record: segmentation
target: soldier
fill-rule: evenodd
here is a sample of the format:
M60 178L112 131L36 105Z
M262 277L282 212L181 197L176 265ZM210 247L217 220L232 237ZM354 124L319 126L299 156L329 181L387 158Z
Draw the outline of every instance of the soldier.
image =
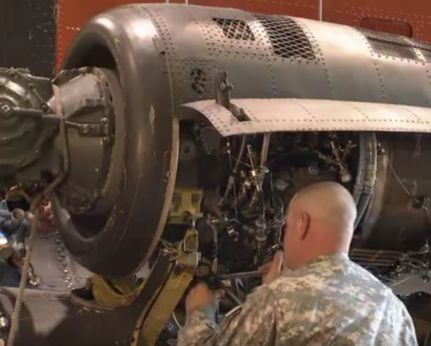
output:
M386 345L417 345L413 323L403 303L384 285L370 273L350 260L348 256L356 215L355 204L349 192L339 184L326 182L309 186L299 192L291 201L286 219L284 242L284 253L277 253L263 278L263 285L248 297L241 309L227 318L218 327L215 321L215 296L204 283L199 284L190 291L186 301L187 321L178 338L178 346L191 345Z

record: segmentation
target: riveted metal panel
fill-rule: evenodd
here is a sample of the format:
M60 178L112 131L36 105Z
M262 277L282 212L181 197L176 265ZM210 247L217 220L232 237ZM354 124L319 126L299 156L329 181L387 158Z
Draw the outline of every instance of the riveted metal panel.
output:
M427 51L428 46L402 36L397 36L361 30L368 43L373 61L379 74L384 92L384 98L385 102L407 104L411 104L412 100L419 100L423 106L431 106L431 77L430 72L431 64L427 61L426 54L422 53ZM400 93L402 87L404 91ZM420 48L426 48L421 50Z
M175 102L181 103L196 99L205 99L214 95L213 79L215 66L214 61L208 53L201 31L198 21L194 19L188 9L183 6L175 6L175 11L172 11L172 7L152 6L150 7L135 5L138 10L147 12L156 26L160 36L160 41L155 42L156 47L163 55L166 60L166 73L171 75L173 86L173 91L175 95Z
M310 41L301 26L292 18L287 16L263 15L257 15L257 17L264 28L270 40L272 48L274 54L284 58L300 59L312 61L316 59L316 54Z
M272 87L272 76L269 70L268 58L272 55L272 50L265 32L253 15L243 11L226 9L210 9L203 7L191 7L177 6L163 7L154 6L145 8L151 15L158 28L162 41L160 45L166 52L166 58L173 76L175 94L180 103L198 99L210 98L214 96L214 89L213 78L216 70L224 70L228 71L230 79L235 86L233 94L239 97L257 96L263 93L267 94ZM239 20L245 22L252 32L254 40L239 40L227 37L215 18L230 20ZM201 92L196 92L194 85L199 76L203 77L205 86ZM247 89L240 87L245 81L254 87ZM250 73L250 66L255 66L254 73Z
M192 5L198 5L213 6L231 8L237 8L249 11L271 14L286 14L303 17L318 19L319 8L318 4L318 0L189 0L188 3Z
M397 103L422 106L430 104L431 94L430 75L424 60L382 58L370 44L369 40L359 31L350 27L290 17L258 15L239 10L194 6L130 5L138 14L149 15L159 33L158 37L154 38L154 45L165 62L166 72L173 84L173 99L176 105L192 101L214 97L214 71L219 70L227 71L234 88L231 95L236 98L281 97L331 99ZM222 23L239 22L249 33L249 39L239 39L225 34ZM397 75L406 80L402 84L393 72L402 69ZM403 88L408 82L408 91Z
M324 131L403 132L418 133L431 133L431 109L429 108L377 103L355 102L328 100L296 99L236 99L231 102L238 107L242 108L251 120L245 121L239 121L228 109L210 100L193 102L183 106L194 109L207 118L223 136L271 132Z
M407 104L411 104L411 100L416 100L425 106L431 106L431 85L429 76L430 74L429 70L431 66L429 63L425 63L419 62L411 63L399 61L393 61L392 63L388 64L381 63L380 72L385 84L385 89L387 97L387 102L394 102ZM399 87L401 84L404 92L400 94Z
M426 1L405 2L386 0L322 0L322 10L323 20L355 26L363 26L367 28L380 30L393 33L404 34L412 34L416 39L431 41L431 26L430 3ZM131 1L127 0L58 0L57 66L60 66L65 54L72 39L77 34L84 23L96 14L113 7L133 2L133 3L166 2L160 0L156 1L140 0ZM319 0L189 0L187 4L238 8L259 13L289 15L314 19L319 19ZM186 3L185 1L177 0L168 2Z
M308 28L318 42L321 52L321 59L327 75L333 98L349 100L367 100L375 102L384 101L384 91L382 87L379 74L372 59L366 39L354 28L338 25L329 25L325 23L303 19L301 19L302 24Z
M284 58L273 53L268 62L272 74L275 96L278 97L303 97L307 94L309 98L332 98L331 84L328 75L320 47L319 43L309 29L297 18L292 18L299 26L313 49L314 59L306 59L302 57L298 57Z

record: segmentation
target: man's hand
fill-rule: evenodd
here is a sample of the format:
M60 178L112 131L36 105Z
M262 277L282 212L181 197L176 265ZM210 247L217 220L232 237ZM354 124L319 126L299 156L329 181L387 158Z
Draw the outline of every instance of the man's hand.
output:
M284 253L281 251L277 251L274 256L272 261L263 266L259 268L259 270L262 274L262 283L264 284L268 284L273 281L280 276L281 271L283 266L284 258Z
M210 307L215 307L217 302L216 296L209 288L207 284L202 282L199 283L191 289L186 299L186 310L187 314L193 311L201 308Z

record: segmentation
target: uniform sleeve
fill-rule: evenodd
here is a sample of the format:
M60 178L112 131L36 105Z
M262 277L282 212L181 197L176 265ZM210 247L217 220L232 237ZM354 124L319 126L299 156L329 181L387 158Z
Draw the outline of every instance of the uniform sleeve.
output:
M412 319L409 313L404 305L404 303L400 302L402 306L401 310L402 310L401 316L400 329L399 327L400 333L399 344L402 345L417 346L418 344L415 327Z
M275 338L275 307L274 300L270 291L266 287L262 287L249 296L241 309L227 318L218 327L208 313L201 310L192 312L187 320L186 324L180 332L177 345L179 346L212 345L222 346L227 345L245 345L249 346L271 344Z

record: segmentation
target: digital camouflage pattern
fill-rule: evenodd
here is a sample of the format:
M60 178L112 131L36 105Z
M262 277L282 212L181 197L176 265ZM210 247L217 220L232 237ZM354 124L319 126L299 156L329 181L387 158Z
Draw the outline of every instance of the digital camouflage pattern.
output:
M295 271L284 272L279 278L269 284L261 286L249 296L241 309L217 326L211 311L198 310L191 313L178 337L178 346L203 345L339 345L347 346L352 345L417 345L416 335L411 318L402 302L394 295L392 291L370 273L350 260L347 255L338 254L330 256L323 256L304 267Z

